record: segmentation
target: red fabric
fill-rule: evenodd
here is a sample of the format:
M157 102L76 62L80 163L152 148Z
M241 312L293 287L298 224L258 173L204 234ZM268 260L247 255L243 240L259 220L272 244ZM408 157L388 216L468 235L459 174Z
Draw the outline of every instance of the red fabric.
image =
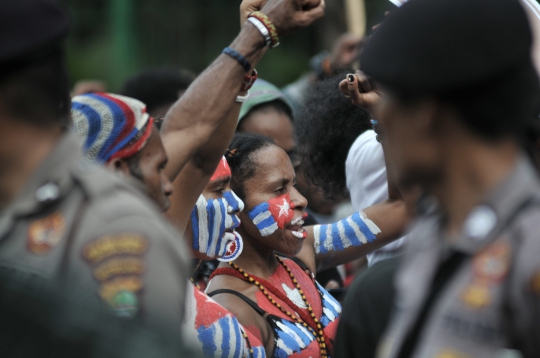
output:
M111 147L111 148L115 146L129 134L135 128L136 122L135 115L132 109L124 102L106 93L102 92L97 94L112 101L118 105L123 111L126 122L123 127L121 132Z
M291 301L278 285L285 283L290 288L295 288L288 273L280 264L274 273L270 278L270 282L251 274L249 274L253 279L259 281L274 299L279 299L283 308L292 313L297 312L301 319L311 327L316 329L316 323L310 315L307 309L300 308ZM293 272L293 274L299 283L319 322L323 314L320 295L313 281L312 277L307 274L291 260L286 260L286 263ZM268 300L260 290L256 294L258 304L264 311L286 319L291 320ZM230 275L249 282L249 279L233 268L217 268L211 276L210 279L218 275ZM333 339L331 339L326 329L322 329L328 352L333 352ZM290 307L283 307L285 305Z
M195 328L196 329L203 326L208 327L212 326L218 320L226 316L232 316L232 313L227 310L201 291L194 287L193 294L196 307ZM248 330L249 327L243 327L245 332L248 337L248 344L252 347L262 347L261 339Z
M143 134L136 142L129 146L125 147L114 154L110 157L109 161L115 158L128 158L136 154L140 150L141 150L144 144L149 137L151 133L153 126L153 118L150 117L146 125L145 130Z

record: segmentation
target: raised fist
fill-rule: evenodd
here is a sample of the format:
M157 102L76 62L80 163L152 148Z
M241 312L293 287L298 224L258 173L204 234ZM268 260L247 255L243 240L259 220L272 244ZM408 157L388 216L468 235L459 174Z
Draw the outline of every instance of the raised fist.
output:
M279 36L284 36L309 25L324 15L325 5L324 0L267 0L261 10L262 12L266 14L276 27ZM255 3L255 0L247 0L253 3Z
M372 81L361 71L358 71L354 74L348 74L346 79L340 82L339 87L340 90L345 97L350 98L352 103L357 106L365 109L371 113L374 118L378 116L374 113L381 100L381 92L377 85Z

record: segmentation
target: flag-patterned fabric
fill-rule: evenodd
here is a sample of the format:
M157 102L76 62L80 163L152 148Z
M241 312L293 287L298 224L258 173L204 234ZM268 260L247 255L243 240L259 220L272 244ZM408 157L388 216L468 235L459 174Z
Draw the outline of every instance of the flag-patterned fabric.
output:
M135 99L119 95L107 93L90 93L77 96L72 99L72 108L71 113L75 132L81 143L86 158L92 162L105 163L115 158L127 158L132 156L142 149L151 132L153 120L146 112L146 106L141 102Z

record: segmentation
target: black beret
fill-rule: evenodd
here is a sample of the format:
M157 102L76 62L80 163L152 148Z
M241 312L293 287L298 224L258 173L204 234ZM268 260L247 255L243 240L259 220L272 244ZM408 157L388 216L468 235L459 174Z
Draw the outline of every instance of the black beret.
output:
M69 29L70 19L66 11L61 8L55 0L0 0L0 65L17 61L25 60L46 49L60 40L65 37Z
M370 39L363 51L361 58L361 67L365 73L389 87L414 93L428 93L450 91L460 88L483 83L499 75L523 66L530 66L531 61L530 56L532 37L526 15L518 0L412 0L393 12L389 16Z

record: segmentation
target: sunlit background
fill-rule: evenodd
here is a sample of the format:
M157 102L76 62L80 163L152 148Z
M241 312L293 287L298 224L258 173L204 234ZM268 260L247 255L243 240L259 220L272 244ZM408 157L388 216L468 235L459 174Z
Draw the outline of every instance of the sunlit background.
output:
M73 17L73 24L67 45L69 68L73 82L85 79L95 79L105 81L108 91L117 91L126 78L143 69L151 67L175 67L199 73L228 45L239 31L239 0L59 0L67 6ZM258 67L261 76L281 86L293 81L309 69L309 59L322 50L330 51L334 40L347 29L344 0L327 0L326 16L314 25L282 40L281 45L268 53ZM365 0L366 26L368 30L383 19L385 11L395 8L388 0Z

